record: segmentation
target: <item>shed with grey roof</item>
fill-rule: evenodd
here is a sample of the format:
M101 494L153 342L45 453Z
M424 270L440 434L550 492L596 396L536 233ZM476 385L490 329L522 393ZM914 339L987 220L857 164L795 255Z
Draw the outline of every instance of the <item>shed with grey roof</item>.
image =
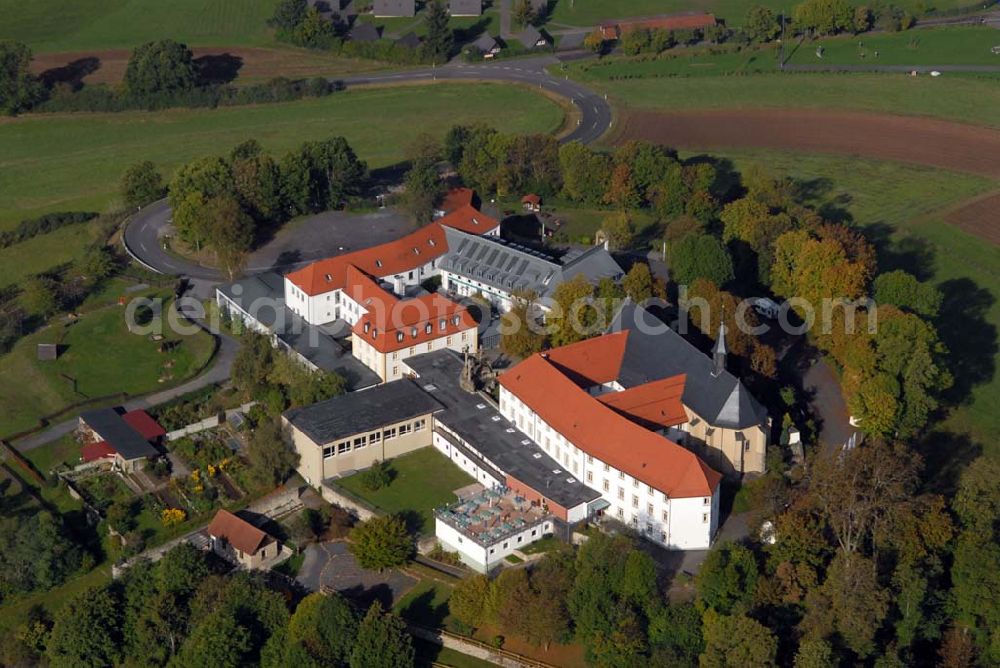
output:
M449 5L449 14L456 17L469 16L478 16L482 15L482 0L450 0Z
M86 411L80 415L80 422L82 426L88 429L114 449L125 462L159 456L159 451L126 422L118 411L111 408Z
M415 0L373 0L372 13L375 17L411 17L415 16L416 10L416 5Z
M529 25L521 32L514 37L527 49L532 49L547 46L549 42L547 38L538 29L533 26Z

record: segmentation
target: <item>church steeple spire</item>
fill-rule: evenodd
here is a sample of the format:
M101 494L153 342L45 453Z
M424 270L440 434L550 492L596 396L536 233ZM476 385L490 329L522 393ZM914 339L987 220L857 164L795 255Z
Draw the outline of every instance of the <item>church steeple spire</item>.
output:
M726 328L724 323L720 323L719 334L716 342L712 349L713 367L712 376L717 377L726 369L727 349L725 338Z

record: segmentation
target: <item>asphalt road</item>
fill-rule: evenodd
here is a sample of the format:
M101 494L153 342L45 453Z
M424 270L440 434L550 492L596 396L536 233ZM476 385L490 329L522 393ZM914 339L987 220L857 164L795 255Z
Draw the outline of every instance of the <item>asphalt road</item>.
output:
M549 74L546 67L559 65L560 59L553 56L469 64L454 62L444 66L331 80L348 88L358 86L400 84L440 80L491 80L538 87L571 101L580 111L579 124L561 141L591 143L601 137L611 126L613 118L611 107L604 97L573 81ZM168 231L171 215L169 204L164 200L148 206L135 214L125 230L124 243L130 255L150 270L167 275L183 276L201 281L220 282L225 279L221 272L178 257L164 250L161 238ZM342 243L337 240L335 249L318 248L314 238L308 243L295 243L299 234L312 237L305 228L299 227L285 234L283 244L320 251L316 258L334 254ZM251 270L261 271L272 268L286 268L294 262L280 263L273 258L259 257L251 257ZM301 256L300 260L315 259ZM564 59L575 57L571 54Z

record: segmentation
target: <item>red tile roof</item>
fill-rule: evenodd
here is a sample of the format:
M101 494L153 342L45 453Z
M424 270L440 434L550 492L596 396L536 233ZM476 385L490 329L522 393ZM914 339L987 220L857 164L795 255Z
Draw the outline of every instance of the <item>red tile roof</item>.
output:
M166 430L161 426L144 410L134 410L124 414L121 418L141 436L148 441L152 441L166 436Z
M230 512L221 508L208 527L207 531L210 536L217 538L224 538L236 549L247 554L254 554L264 545L273 540L268 534Z
M500 223L495 219L469 205L461 207L444 216L436 221L440 224L472 234L486 234L496 229Z
M613 39L628 32L638 29L685 30L702 29L716 25L717 21L713 14L706 14L694 13L690 14L680 14L661 18L639 19L614 23L608 23L600 25L600 30L606 39Z
M353 328L354 335L364 340L383 353L393 352L441 338L458 334L464 331L476 331L477 323L465 307L437 294L429 294L415 299L399 300L381 305L360 318Z
M522 197L521 202L537 206L541 204L541 197L535 194L528 194Z
M92 443L88 443L82 446L81 451L81 456L84 462L88 463L96 460L114 456L117 452L106 441L99 441Z
M630 388L619 392L611 392L597 396L598 400L637 423L650 428L664 428L678 425L688 421L682 401L686 375L682 374Z
M568 356L559 348L546 357L544 353L534 355L499 377L500 385L516 396L552 427L580 449L641 481L675 498L702 497L711 496L721 480L721 475L710 468L689 450L639 425L592 396L551 360L555 357L581 361L581 347ZM611 357L615 356L619 341L610 335L594 339L586 353L593 353L602 344L607 346Z
M285 276L307 295L314 296L346 287L347 268L353 266L373 276L383 277L410 271L430 262L447 252L447 244L443 228L438 223L432 223L392 242L315 262Z
M439 209L447 214L460 208L466 206L474 206L475 191L469 188L461 187L450 189L443 199Z
M585 387L607 383L613 381L617 378L624 357L629 330L618 332L553 349L545 353L547 359L580 386Z

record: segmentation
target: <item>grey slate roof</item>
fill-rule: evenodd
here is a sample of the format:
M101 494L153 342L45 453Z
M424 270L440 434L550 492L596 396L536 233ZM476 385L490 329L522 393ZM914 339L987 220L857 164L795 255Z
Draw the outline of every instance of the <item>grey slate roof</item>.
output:
M87 411L81 414L82 421L126 460L158 456L159 452L145 439L127 423L119 412L111 408Z
M368 42L377 41L380 37L379 29L374 25L370 23L357 22L350 32L350 37L351 41L363 43Z
M734 375L725 370L717 376L713 376L713 361L657 317L630 301L626 301L611 324L611 331L630 330L618 382L626 388L685 373L686 381L682 398L683 403L711 424L722 428L739 429L762 424L768 419L766 410Z
M415 16L415 0L374 0L372 14L377 17L411 17Z
M322 445L357 434L370 432L395 423L401 422L439 411L443 408L433 397L410 380L404 379L366 390L344 394L310 406L286 411L284 417L316 443Z
M418 375L416 382L445 407L434 419L473 446L479 452L473 452L442 431L442 435L464 453L479 461L485 460L501 472L512 476L562 507L571 508L600 498L600 493L588 487L542 450L538 445L499 414L482 396L462 391L458 381L463 365L462 355L454 351L446 349L407 358L404 363Z
M494 49L497 45L497 40L488 33L482 33L471 45L484 53L487 53Z
M515 36L516 39L528 49L534 49L543 36L541 32L533 26L529 25L520 33Z
M276 335L282 345L296 352L319 369L338 373L346 379L349 388L355 390L379 384L381 380L376 373L354 357L335 339L349 335L350 329L346 322L339 321L319 327L308 323L285 306L283 277L273 271L248 277L233 283L219 286L217 290L253 316L263 325Z
M452 228L444 228L450 251L438 261L441 268L507 292L518 290L532 290L542 297L549 296L558 284L582 273L589 281L595 284L604 277L618 278L623 274L622 269L606 250L598 245L580 253L564 257L561 263L543 253L493 237L472 235Z
M421 43L421 39L415 32L411 31L396 40L395 44L406 48L415 49L420 47Z
M449 5L449 11L452 16L480 16L482 13L482 0L450 0Z

